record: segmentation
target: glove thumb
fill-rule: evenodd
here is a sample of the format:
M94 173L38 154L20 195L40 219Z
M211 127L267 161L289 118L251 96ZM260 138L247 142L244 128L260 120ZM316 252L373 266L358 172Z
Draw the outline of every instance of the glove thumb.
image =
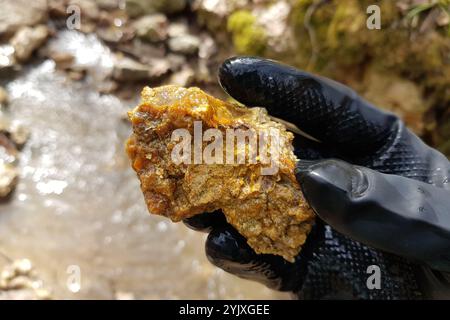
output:
M339 232L367 245L425 263L436 269L450 272L450 215L448 211L450 207L450 191L429 184L395 175L384 174L364 167L357 166L338 160L331 159L313 163L299 163L296 174L306 199L319 217Z

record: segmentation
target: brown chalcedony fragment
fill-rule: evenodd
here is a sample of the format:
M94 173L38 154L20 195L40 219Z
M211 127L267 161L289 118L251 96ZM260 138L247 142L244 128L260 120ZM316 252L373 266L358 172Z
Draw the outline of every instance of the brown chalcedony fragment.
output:
M152 213L168 217L174 222L202 213L221 209L229 222L247 239L249 245L258 253L274 254L279 255L292 262L300 250L314 222L314 215L304 198L294 174L296 160L292 146L293 135L282 125L271 120L264 108L247 108L219 100L207 94L198 88L186 88L175 86L165 86L157 88L144 88L142 92L142 103L128 113L134 131L127 143L127 152L131 160L133 169L137 172L148 209ZM211 128L215 128L223 132L223 164L191 163L175 163L172 152L179 141L171 138L175 129L186 129L193 136L189 144L194 150L194 133L195 121L201 121L202 133ZM269 165L258 156L255 163L250 163L248 155L254 145L246 144L244 148L239 148L237 143L233 145L234 156L241 152L248 153L244 164L228 164L225 153L226 147L227 129L253 130L258 133L268 131L270 127L279 133L278 146L278 157L274 160L277 168L275 174L263 174L261 169ZM202 151L210 143L202 141Z

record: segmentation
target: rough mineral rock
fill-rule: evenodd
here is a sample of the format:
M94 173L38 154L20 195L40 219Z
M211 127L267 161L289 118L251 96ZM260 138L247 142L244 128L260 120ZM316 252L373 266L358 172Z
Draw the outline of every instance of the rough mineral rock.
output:
M0 0L0 37L4 34L12 34L21 27L26 26L32 26L37 24L46 20L47 12L47 4L46 0L35 0L31 1L25 0Z
M177 53L188 54L193 54L197 52L199 48L200 44L200 41L198 37L192 35L186 34L187 35L183 35L169 39L168 45L170 50Z
M296 161L291 143L294 136L284 126L271 120L264 108L247 108L221 101L196 88L184 88L176 86L166 86L153 89L147 87L142 91L142 103L128 114L133 127L133 133L127 143L127 151L132 163L133 169L137 172L148 209L152 213L169 217L173 222L205 212L212 212L221 208L228 222L236 228L246 239L255 252L280 255L291 262L300 250L313 223L314 216L312 211L305 201L295 177L294 172ZM232 141L231 154L237 156L247 153L247 163L220 162L206 163L197 160L197 164L180 162L172 156L178 142L171 139L174 129L187 129L192 136L196 125L193 121L200 121L202 125L201 133L205 134L207 129L216 128L224 135L223 145L226 145L226 129L253 130L258 134L277 129L279 133L279 138L271 141L271 145L278 146L279 156L275 163L278 169L272 174L265 175L262 170L267 165L262 159L264 152L260 152L255 162L249 162L249 155L257 149L250 143L239 148ZM196 148L193 141L188 141L188 147ZM220 158L220 148L213 153ZM203 141L203 148L207 149L207 144Z
M136 30L136 35L141 38L148 41L153 42L163 41L167 38L168 32L168 21L165 15L161 14L153 14L142 17L135 21L133 25Z
M14 48L15 52L15 56L17 60L22 62L26 61L31 57L32 53L44 43L49 35L49 29L44 25L40 25L33 28L29 27L24 27L19 30L14 36L11 40L11 44Z

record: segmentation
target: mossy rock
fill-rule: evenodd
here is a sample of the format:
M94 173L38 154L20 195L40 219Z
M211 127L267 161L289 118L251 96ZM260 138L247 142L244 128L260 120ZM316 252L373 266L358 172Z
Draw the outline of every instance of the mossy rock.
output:
M234 47L237 53L241 54L260 55L264 54L266 43L266 34L263 28L257 24L256 18L250 11L244 10L239 10L230 15L227 21L227 29L231 34Z
M362 87L367 78L376 81L385 81L390 77L389 82L398 87L408 88L407 82L415 86L420 95L415 95L421 103L414 103L412 107L387 105L388 109L397 109L398 113L406 115L406 122L419 133L423 132L428 142L435 146L443 145L450 137L446 137L441 128L450 121L450 116L444 110L450 110L450 30L450 25L429 24L428 28L420 29L433 10L444 11L450 9L450 0L439 0L428 6L415 5L411 2L396 0L331 0L327 1L309 0L284 0L290 2L291 8L288 24L293 35L292 43L287 51L274 50L268 42L270 31L261 26L258 21L260 11L271 5L271 1L255 4L251 2L230 14L226 22L226 26L215 30L227 30L232 40L234 51L239 54L257 55L279 60L305 70L332 78L352 86L362 94L371 94L373 99L374 92ZM368 5L378 5L381 10L381 30L368 30L366 23L368 16L366 12ZM384 77L370 77L366 74L375 71ZM405 3L411 7L400 8ZM315 42L310 38L313 31ZM373 84L378 88L384 85Z

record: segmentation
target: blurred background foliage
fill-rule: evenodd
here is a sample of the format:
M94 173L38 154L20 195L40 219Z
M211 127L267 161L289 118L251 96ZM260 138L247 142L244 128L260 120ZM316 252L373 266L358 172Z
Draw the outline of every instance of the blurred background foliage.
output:
M352 87L371 102L399 114L409 126L431 144L450 156L450 35L449 12L450 1L402 0L300 0L278 1L227 1L220 14L208 9L208 0L197 1L199 21L216 34L226 29L236 53L256 55L279 60L297 67L335 79ZM378 5L381 10L381 29L369 30L365 24L369 15L366 10L372 4ZM207 20L214 20L213 25Z

